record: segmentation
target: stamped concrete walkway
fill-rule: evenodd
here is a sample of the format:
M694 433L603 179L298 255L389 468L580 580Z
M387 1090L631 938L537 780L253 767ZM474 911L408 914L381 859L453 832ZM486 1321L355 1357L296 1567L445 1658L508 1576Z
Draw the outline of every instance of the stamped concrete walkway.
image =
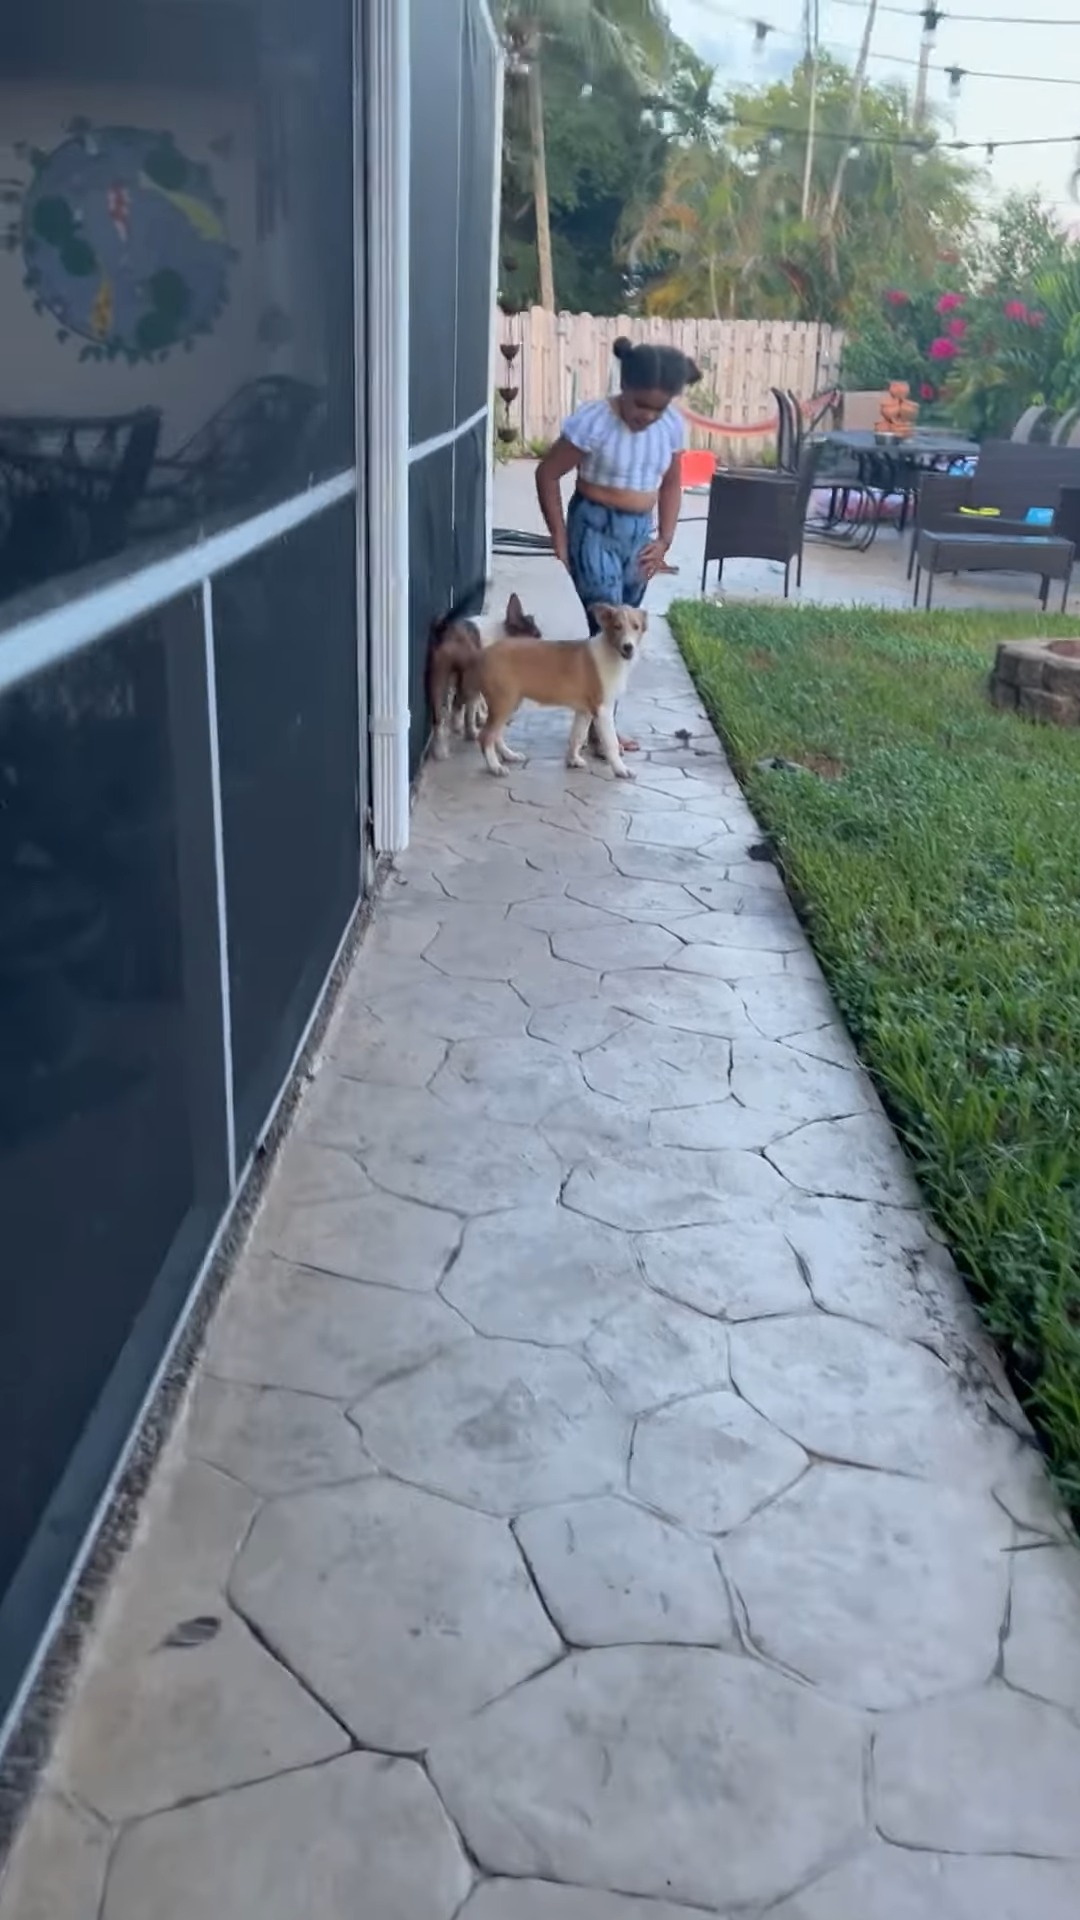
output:
M389 883L142 1520L0 1899L3 1920L689 1920L692 1913L794 1920L1074 1920L1080 1909L1080 1579L1041 1473L945 1255L924 1227L906 1169L771 868L748 858L755 829L660 623L623 715L645 745L633 786L562 769L565 721L538 715L519 729L531 760L500 785L466 749L426 778L411 852ZM546 627L573 612L550 566L532 562Z

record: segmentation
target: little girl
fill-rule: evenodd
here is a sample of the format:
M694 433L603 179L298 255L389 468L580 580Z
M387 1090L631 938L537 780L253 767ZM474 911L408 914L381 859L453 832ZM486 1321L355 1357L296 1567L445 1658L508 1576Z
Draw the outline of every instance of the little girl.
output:
M670 402L702 377L697 367L680 350L619 337L612 346L622 374L620 395L585 402L564 423L560 437L537 466L536 482L539 505L557 557L567 568L586 613L590 635L599 631L590 607L597 603L641 605L649 579L663 566L676 530L681 502L679 453L685 442L684 422ZM577 469L576 487L564 520L561 491L562 477ZM636 741L619 740L623 751L636 751Z

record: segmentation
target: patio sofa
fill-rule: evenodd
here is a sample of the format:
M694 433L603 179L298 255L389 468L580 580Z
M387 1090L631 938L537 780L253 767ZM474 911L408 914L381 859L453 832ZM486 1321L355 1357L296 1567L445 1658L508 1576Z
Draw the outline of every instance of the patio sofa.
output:
M920 534L977 535L989 542L1055 536L1080 547L1080 447L991 440L983 445L975 472L969 475L931 472L922 477L908 563L908 579L913 573ZM1026 514L1035 508L1051 508L1054 517L1050 523L1027 521ZM980 517L970 509L997 508L996 514Z

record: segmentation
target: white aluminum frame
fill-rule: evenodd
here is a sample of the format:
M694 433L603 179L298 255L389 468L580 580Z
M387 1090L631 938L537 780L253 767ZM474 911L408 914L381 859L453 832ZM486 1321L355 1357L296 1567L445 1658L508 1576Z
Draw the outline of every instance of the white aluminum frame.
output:
M352 467L208 538L197 540L175 553L86 592L0 632L0 694L130 624L260 550L356 491L356 470Z
M366 131L368 163L368 463L364 491L368 525L370 701L369 722L373 837L376 852L394 854L407 847L409 826L409 714L408 385L410 114L409 11L403 0L370 0L366 15L368 53Z

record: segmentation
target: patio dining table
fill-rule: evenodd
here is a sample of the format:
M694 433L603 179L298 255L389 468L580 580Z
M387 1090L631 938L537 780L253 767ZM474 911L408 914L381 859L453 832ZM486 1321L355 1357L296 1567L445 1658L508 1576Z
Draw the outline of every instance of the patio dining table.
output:
M896 445L880 446L874 432L868 429L830 430L813 436L817 445L851 453L857 457L865 455L884 455L891 458L900 457L918 465L942 459L955 459L977 456L980 444L963 435L946 429L927 427L917 430Z
M906 523L908 502L917 488L918 475L929 469L949 468L953 462L978 456L978 442L946 429L927 427L889 445L880 445L873 430L832 430L812 436L819 464L831 452L854 462L856 473L849 486L877 503L873 512L859 515L853 528L848 519L848 491L840 477L829 472L827 464L820 473L819 484L834 487L831 509L818 530L824 534L836 533L862 547L869 546L880 523L882 506L889 495L903 494L904 504L899 523L901 533Z

